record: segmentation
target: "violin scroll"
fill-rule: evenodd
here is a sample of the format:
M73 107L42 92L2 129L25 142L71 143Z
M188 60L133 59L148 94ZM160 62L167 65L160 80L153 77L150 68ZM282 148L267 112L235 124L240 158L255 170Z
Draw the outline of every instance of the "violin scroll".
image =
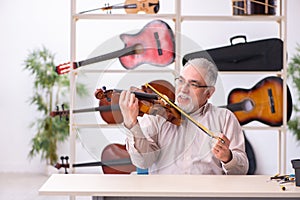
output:
M67 168L70 168L70 164L68 163L69 157L67 156L62 156L60 157L61 161L61 165L60 163L56 163L56 164L57 165L53 166L59 170L60 168L64 168L65 170L65 174L68 174ZM64 162L65 161L67 162Z

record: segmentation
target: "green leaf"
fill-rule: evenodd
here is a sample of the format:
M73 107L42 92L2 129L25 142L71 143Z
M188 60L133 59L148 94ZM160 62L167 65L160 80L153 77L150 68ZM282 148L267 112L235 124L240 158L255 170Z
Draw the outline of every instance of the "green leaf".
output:
M33 93L29 100L30 105L33 105L42 115L29 125L29 126L37 132L31 141L31 148L28 154L29 158L39 155L44 159L51 164L55 164L57 161L57 143L65 141L68 137L69 133L69 124L64 120L62 120L58 117L54 118L50 117L50 113L56 105L61 104L63 101L67 109L69 103L64 100L69 99L70 81L66 75L58 75L55 71L56 66L54 61L55 55L48 50L45 46L32 50L28 55L24 62L24 70L27 70L34 79L33 86ZM76 89L79 95L83 95L87 94L85 86L81 84L77 84Z
M300 102L300 46L298 43L296 49L299 53L297 53L292 57L290 62L289 62L287 71L288 75L288 78L291 79L292 83L292 90L294 90L295 97L297 100L295 101L294 99L293 112L293 119L290 119L288 123L288 128L293 132L297 139L298 140L300 140L300 120L298 116L300 116L299 113L299 109L297 104Z

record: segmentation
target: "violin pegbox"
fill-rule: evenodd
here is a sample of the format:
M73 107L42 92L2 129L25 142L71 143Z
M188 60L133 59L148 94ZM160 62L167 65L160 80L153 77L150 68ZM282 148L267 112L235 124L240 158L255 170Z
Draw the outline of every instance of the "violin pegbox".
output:
M63 104L61 105L62 111L59 110L59 106L56 106L56 111L54 111L50 112L50 115L51 117L60 116L60 120L63 118L61 117L65 117L68 122L69 118L69 110L65 110L65 105Z
M60 157L61 161L61 165L60 163L56 163L56 165L54 167L59 170L60 168L64 168L65 170L65 174L68 174L67 168L68 168L70 167L69 162L68 163L69 157L67 156L62 156Z

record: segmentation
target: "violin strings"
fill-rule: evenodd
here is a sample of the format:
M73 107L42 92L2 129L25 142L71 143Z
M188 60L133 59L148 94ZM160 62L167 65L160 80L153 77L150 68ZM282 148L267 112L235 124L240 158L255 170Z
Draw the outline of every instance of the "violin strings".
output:
M145 86L150 88L152 90L163 99L169 104L176 109L186 117L197 126L203 131L210 137L222 141L220 142L224 143L224 140L219 137L215 136L210 130L198 122L185 112L169 100L166 96L162 94L149 84L147 83L146 82Z

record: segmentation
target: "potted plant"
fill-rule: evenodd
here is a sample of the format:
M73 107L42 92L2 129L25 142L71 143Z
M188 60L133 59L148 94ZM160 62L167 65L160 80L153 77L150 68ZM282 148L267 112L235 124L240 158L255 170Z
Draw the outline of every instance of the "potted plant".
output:
M300 117L299 113L300 109L299 107L300 97L300 44L299 46L298 44L296 49L298 53L295 54L291 59L288 66L288 76L292 81L293 87L296 91L296 93L295 98L298 100L294 101L295 103L293 106L294 115L293 119L289 120L288 125L289 129L294 133L298 141L299 139L300 141Z
M69 134L69 126L68 121L62 120L58 117L51 117L49 112L54 111L57 105L62 104L68 109L67 96L69 93L69 78L65 75L58 75L55 71L54 56L44 45L42 48L33 50L28 56L24 62L26 70L29 70L34 79L33 94L30 98L30 104L35 106L37 110L40 114L39 118L29 125L37 131L31 142L31 149L29 153L30 158L40 154L42 159L46 160L47 164L53 165L58 161L57 148L58 143L66 140ZM79 96L85 95L87 91L83 84L77 84L76 89Z

